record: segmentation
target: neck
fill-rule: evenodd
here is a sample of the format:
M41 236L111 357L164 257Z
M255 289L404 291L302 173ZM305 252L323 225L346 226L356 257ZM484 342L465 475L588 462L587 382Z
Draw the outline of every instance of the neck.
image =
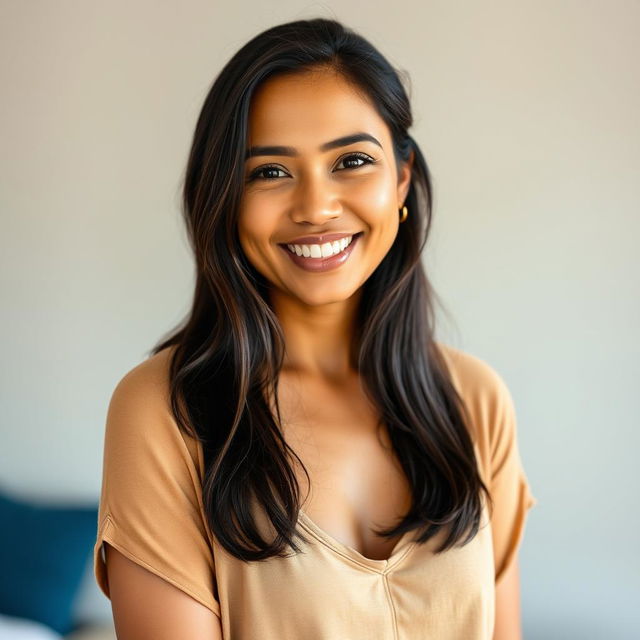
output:
M271 303L281 325L285 339L285 353L282 372L336 381L352 377L355 372L355 364L352 360L352 349L356 317L360 296L359 292L347 299L322 305L310 306L276 291L271 291Z

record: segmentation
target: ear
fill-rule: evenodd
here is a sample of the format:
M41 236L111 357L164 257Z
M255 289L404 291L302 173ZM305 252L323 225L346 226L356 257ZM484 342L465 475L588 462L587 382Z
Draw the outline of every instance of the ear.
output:
M414 151L412 150L408 161L402 165L398 182L397 188L398 210L404 205L410 186L413 162L414 160Z

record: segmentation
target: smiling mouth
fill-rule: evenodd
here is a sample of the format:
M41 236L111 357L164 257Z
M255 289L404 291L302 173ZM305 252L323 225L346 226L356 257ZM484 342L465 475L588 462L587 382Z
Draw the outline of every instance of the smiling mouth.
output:
M290 260L298 267L309 272L323 272L332 270L339 267L347 262L352 252L358 241L364 232L358 232L349 239L345 239L322 245L291 245L278 243L278 245L287 255Z
M362 231L355 234L337 241L320 244L301 244L279 243L279 246L288 251L295 256L312 261L316 261L326 260L338 256L344 252L350 245L354 241L364 233Z

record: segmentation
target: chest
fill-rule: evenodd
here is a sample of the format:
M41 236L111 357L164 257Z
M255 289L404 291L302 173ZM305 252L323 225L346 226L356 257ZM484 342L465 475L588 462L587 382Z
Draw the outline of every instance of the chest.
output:
M411 503L410 486L390 443L387 430L380 422L378 413L366 396L357 379L338 388L320 383L296 384L281 378L278 393L284 437L306 468L310 481L296 460L292 462L301 491L303 512L321 529L333 538L371 559L387 559L400 538L388 540L375 534L374 529L386 528L396 524L406 513Z

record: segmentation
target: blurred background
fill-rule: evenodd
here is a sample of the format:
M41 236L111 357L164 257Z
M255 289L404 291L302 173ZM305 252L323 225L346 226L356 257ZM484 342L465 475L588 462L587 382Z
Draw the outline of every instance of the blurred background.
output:
M633 470L640 445L637 389L640 378L640 269L637 246L640 235L640 3L636 0L439 1L335 2L88 1L0 1L0 282L2 331L0 481L3 498L1 599L15 596L17 581L33 601L19 621L0 615L13 638L26 637L29 618L44 637L85 637L105 626L110 636L111 605L94 583L90 558L101 482L104 421L113 387L188 310L194 271L180 215L181 181L197 115L214 77L233 53L255 34L277 23L320 16L335 18L356 29L410 77L415 121L413 132L432 171L435 196L433 231L424 255L427 272L450 312L441 316L439 339L484 359L504 377L516 404L520 453L537 503L529 513L520 555L524 633L527 639L623 640L639 637L640 572L638 484ZM11 540L27 539L43 567L56 555L60 581L36 592L9 571L19 568Z

